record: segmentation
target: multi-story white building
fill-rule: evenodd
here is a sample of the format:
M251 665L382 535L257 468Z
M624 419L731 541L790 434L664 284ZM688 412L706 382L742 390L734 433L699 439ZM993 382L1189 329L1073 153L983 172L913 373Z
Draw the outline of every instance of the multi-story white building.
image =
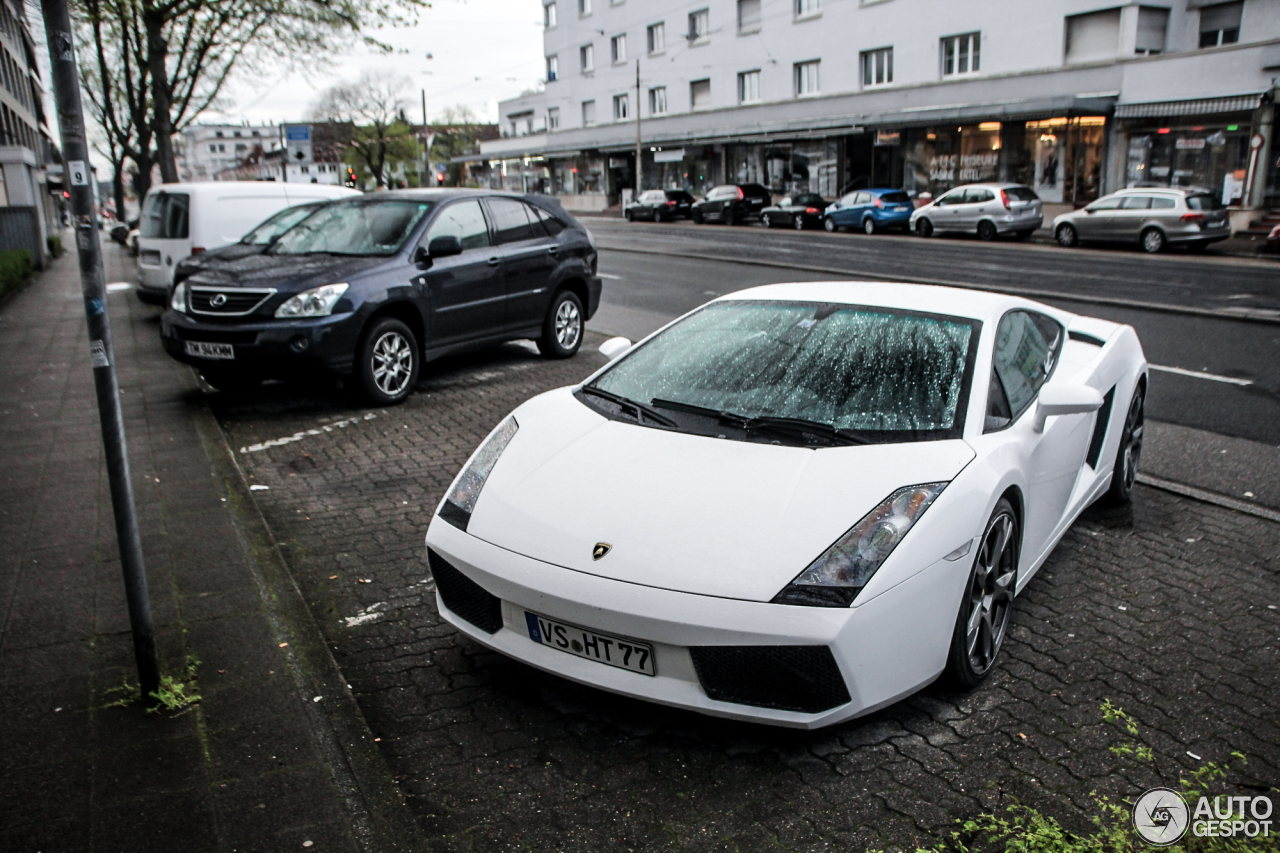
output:
M243 165L247 160L256 159L266 152L278 149L283 145L278 125L252 126L245 124L193 124L182 131L175 153L180 181L215 181L219 172Z
M1118 187L1140 183L1211 186L1238 206L1280 203L1272 120L1280 62L1280 0L1149 0L1145 3L1084 0L550 0L544 3L545 91L500 103L502 138L481 146L498 184L568 196L565 204L581 209L601 209L634 184L637 111L643 148L642 188L681 186L699 193L719 182L756 181L779 193L807 188L831 197L856 186L891 186L935 194L958 183L989 179L1017 180L1034 187L1046 201L1079 204Z

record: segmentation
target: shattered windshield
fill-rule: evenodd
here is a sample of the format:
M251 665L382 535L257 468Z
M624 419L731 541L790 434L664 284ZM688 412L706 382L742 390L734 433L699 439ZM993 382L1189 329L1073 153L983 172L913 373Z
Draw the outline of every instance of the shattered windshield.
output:
M376 201L357 201L334 204L320 210L282 235L269 252L276 254L328 253L337 255L374 256L392 255L399 249L431 206L429 202L402 200L380 200Z
M980 323L975 320L869 307L803 302L732 302L711 303L628 354L592 384L601 394L645 407L689 431L725 433L724 424L751 429L751 423L804 422L865 441L897 441L960 437Z

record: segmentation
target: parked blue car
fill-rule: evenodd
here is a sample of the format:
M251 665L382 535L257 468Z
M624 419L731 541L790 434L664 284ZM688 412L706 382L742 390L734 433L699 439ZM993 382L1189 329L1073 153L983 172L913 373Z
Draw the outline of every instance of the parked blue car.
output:
M907 232L913 207L910 197L904 191L886 188L874 188L849 192L824 211L823 226L829 233L848 228L858 228L870 235L884 229L897 228Z

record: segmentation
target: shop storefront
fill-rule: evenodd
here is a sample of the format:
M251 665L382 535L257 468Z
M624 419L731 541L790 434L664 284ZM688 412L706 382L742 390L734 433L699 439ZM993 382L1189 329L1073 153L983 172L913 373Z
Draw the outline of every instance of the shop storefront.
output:
M842 187L840 180L840 162L841 138L829 138L725 145L725 157L729 167L728 181L738 183L757 183L766 187L775 195L784 195L802 192L813 192L832 198L838 196Z
M1248 165L1251 113L1243 113L1159 120L1135 119L1122 121L1122 130L1126 143L1127 159L1125 181L1127 186L1203 187L1211 190L1230 206L1242 206Z

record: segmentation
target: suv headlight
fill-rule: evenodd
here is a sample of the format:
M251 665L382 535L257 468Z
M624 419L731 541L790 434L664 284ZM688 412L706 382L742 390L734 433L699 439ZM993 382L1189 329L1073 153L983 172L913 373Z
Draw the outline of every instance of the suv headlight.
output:
M465 531L483 486L501 455L518 430L518 424L514 418L509 416L490 433L452 484L437 512L442 519Z
M773 599L773 603L836 607L846 607L851 603L897 545L946 486L946 482L910 486L897 490L863 518L832 545Z
M187 309L186 302L186 286L185 282L179 282L175 286L171 295L170 304L171 309L179 312L186 313Z
M348 283L335 283L307 290L291 297L278 308L275 314L275 318L318 317L330 315L336 303L348 289Z

